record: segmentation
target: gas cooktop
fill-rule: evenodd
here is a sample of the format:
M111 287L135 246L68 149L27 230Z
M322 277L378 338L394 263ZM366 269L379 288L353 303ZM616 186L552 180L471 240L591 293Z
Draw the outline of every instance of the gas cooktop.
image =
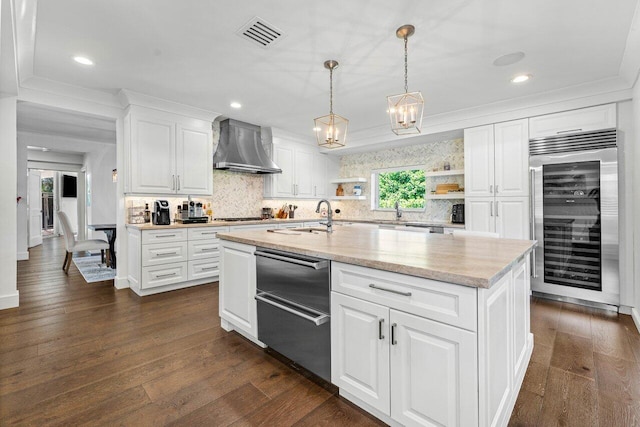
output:
M243 221L258 221L263 219L260 217L233 217L231 218L214 218L214 221L230 221L234 222Z

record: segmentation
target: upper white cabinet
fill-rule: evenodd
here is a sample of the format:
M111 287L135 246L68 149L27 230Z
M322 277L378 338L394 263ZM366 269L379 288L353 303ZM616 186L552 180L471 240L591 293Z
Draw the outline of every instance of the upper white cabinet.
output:
M473 128L464 130L465 184L465 197L510 196L528 196L528 126L527 119L518 120Z
M592 107L558 113L535 117L529 119L529 135L530 139L561 135L566 133L585 132L616 127L616 104L606 104Z
M319 153L315 147L286 140L274 139L272 149L272 159L282 170L282 174L273 174L265 176L264 197L269 198L310 198L325 197L327 190L327 180L328 162L326 156Z
M213 147L211 125L205 121L138 106L131 106L125 118L125 162L126 166L125 181L125 192L144 194L179 194L212 195L212 151Z
M529 227L529 197L473 197L465 199L465 229L470 231L493 232L498 233L501 238L522 239L526 240L530 238Z

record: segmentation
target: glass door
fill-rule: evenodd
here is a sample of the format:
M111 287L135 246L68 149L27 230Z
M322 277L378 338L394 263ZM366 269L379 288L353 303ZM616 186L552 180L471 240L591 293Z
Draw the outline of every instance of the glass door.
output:
M543 165L542 170L544 282L599 291L602 287L601 226L601 202L600 161L586 161Z

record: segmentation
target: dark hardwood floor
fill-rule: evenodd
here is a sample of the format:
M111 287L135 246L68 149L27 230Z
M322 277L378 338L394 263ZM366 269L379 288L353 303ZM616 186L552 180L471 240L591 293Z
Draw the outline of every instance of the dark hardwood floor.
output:
M87 284L73 264L67 277L61 269L64 251L61 238L52 238L30 251L30 260L18 262L20 308L0 311L0 425L107 425L148 426L167 425L285 425L367 426L383 424L334 394L336 389L310 380L292 368L234 333L227 333L219 327L217 283L141 298L126 290L116 290L111 281ZM576 425L625 426L640 425L640 338L629 316L619 316L566 304L535 300L532 306L532 327L537 344L510 425Z

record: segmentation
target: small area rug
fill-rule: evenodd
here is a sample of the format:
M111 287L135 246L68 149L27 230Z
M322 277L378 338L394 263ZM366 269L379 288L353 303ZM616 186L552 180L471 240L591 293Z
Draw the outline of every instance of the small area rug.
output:
M116 274L115 270L112 269L101 264L101 255L93 255L93 256L73 258L74 263L86 281L86 282L90 283L114 279Z

